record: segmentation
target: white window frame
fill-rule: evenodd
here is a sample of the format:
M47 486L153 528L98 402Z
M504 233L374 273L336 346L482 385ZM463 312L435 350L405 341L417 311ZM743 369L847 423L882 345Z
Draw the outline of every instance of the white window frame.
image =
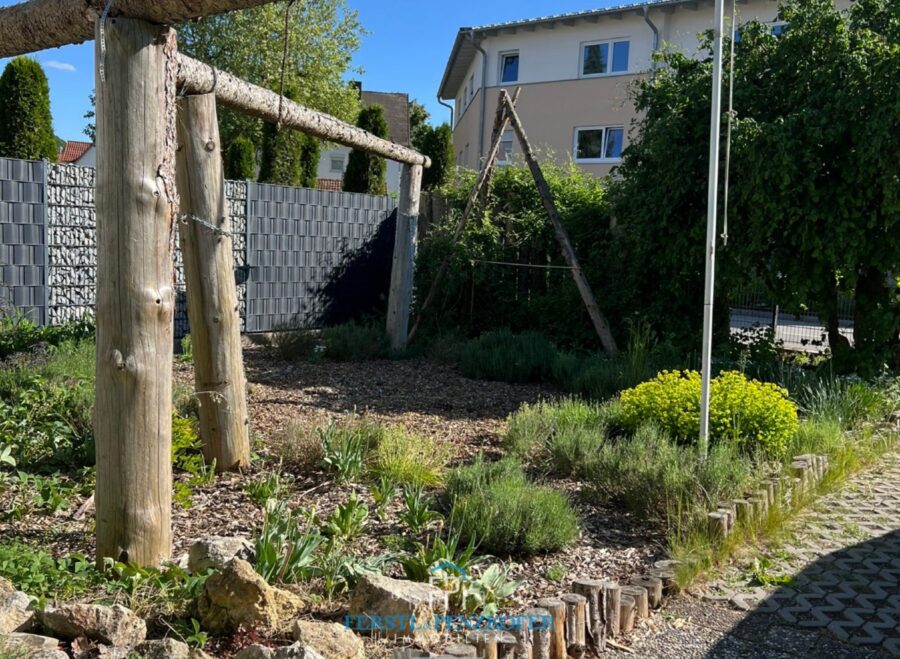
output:
M330 156L330 173L343 173L345 165L345 160L343 156ZM335 168L335 163L340 163L339 167Z
M518 83L520 78L521 59L519 50L512 50L508 51L499 52L499 58L498 62L499 66L497 77L498 85ZM518 57L518 65L516 79L509 81L503 81L503 71L506 58L513 56Z
M601 149L601 153L605 153L607 144L608 130L622 130L623 140L623 150L624 148L624 139L625 135L624 126L620 125L603 125L599 126L583 126L575 127L574 131L572 156L575 163L580 164L616 164L621 163L622 157L612 158L603 157L599 158L578 158L578 149L579 133L583 131L592 131L603 130L603 135Z
M623 36L614 38L580 42L578 57L578 70L579 78L583 78L588 79L592 78L628 75L632 73L632 69L631 65L632 57L631 40L630 36ZM608 44L609 60L607 64L607 71L603 73L598 73L588 74L584 73L584 51L587 46ZM626 70L622 71L612 71L614 52L614 44L620 42L628 42L629 46L628 63Z
M512 157L515 147L515 135L513 129L507 129L502 135L500 141L500 149L498 152L496 161L495 161L498 166L507 166L512 165L513 161ZM503 158L504 153L502 145L507 142L511 144L510 152L510 158L506 159Z

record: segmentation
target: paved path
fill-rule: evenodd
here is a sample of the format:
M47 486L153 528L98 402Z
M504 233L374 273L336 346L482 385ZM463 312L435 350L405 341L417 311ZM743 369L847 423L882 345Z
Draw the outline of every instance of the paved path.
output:
M823 659L900 657L900 453L887 455L877 468L855 476L844 488L824 498L794 521L789 541L768 551L755 566L729 569L702 594L677 598L633 639L637 657L728 659L732 658L787 659L814 657Z

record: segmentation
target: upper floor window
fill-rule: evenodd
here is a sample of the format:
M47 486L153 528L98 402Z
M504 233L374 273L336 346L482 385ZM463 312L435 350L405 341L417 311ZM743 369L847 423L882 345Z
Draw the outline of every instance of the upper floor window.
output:
M333 156L330 160L330 171L333 173L343 173L344 169L344 161L343 157L339 156Z
M575 129L575 137L574 154L576 162L616 162L621 159L624 137L624 127L584 127Z
M470 76L469 87L469 91L468 102L471 102L475 95L474 73Z
M518 81L519 69L519 56L518 52L510 52L508 53L501 53L500 58L500 83L513 83Z
M582 44L581 76L588 76L604 75L614 73L627 72L629 68L629 58L630 42L627 40L605 41Z

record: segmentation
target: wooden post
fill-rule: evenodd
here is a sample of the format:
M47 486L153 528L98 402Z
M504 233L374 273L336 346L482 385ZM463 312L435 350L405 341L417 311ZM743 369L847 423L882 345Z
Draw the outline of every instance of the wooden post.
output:
M619 632L620 608L620 596L621 598L620 586L615 582L605 582L603 588L605 604L605 612L606 634L608 638L613 638L617 636Z
M551 618L548 610L541 608L531 608L524 612L528 620L532 645L532 659L550 659L551 635Z
M567 644L586 645L586 611L587 599L582 594L564 594L560 599L566 604L566 628Z
M631 596L622 594L620 600L620 632L624 634L630 633L633 630L636 616L636 602Z
M728 535L728 512L710 512L707 517L708 519L708 533L711 539L717 542L723 541Z
M501 632L498 637L497 641L498 655L497 653L498 659L517 659L516 654L517 640L511 633L505 632Z
M515 108L506 90L501 90L501 98L506 107L510 122L518 138L527 163L534 179L558 241L564 258L571 271L577 287L603 347L607 353L613 354L619 351L606 319L600 310L590 286L581 268L567 231L564 226L558 212L550 189L544 177Z
M573 581L572 588L573 592L584 596L587 604L586 608L587 626L591 636L590 643L597 651L602 651L605 646L605 629L603 622L605 612L603 608L603 582L599 580L587 579L578 579Z
M493 631L477 631L469 633L467 641L476 646L477 656L483 659L498 659L498 634Z
M387 331L393 351L402 351L407 344L410 311L412 297L417 238L417 224L421 191L422 169L420 165L405 164L402 168L399 205L398 209L387 317Z
M96 445L96 559L102 567L104 557L153 567L171 556L172 458L171 454L174 273L172 257L175 187L175 81L171 63L175 53L175 34L169 29L130 19L110 19L105 26L105 54L100 52L99 35L95 48L97 136L96 221L97 226L96 363L96 401L93 415ZM99 67L105 60L105 80L100 80Z
M459 657L463 658L468 657L477 657L476 648L472 646L458 643L453 643L448 645L444 652L447 657Z
M567 653L565 636L566 626L566 606L564 602L558 599L552 598L538 600L537 606L547 610L550 614L552 623L550 645L550 659L567 659Z
M181 101L178 125L179 148L177 162L177 178L181 207L179 231L186 283L189 319L194 358L195 393L199 401L200 436L206 461L211 464L214 459L218 471L230 471L248 467L250 460L249 426L241 345L239 311L235 281L230 220L225 193L215 96L211 94L184 97Z
M662 604L663 586L662 580L657 577L651 576L637 576L631 578L630 583L632 586L645 588L648 594L648 603L650 607L656 609Z
M639 586L626 586L621 589L622 594L631 597L636 603L635 614L637 619L645 619L649 617L649 594L646 588Z

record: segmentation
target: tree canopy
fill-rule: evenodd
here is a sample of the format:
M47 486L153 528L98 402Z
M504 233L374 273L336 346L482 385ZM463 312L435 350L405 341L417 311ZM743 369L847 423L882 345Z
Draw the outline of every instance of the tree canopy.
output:
M351 61L364 33L356 12L349 9L344 0L307 0L291 4L282 2L205 18L179 27L179 49L189 55L258 85L276 90L281 88L285 11L289 9L289 53L284 84L295 86L298 91L298 102L348 121L354 121L359 108L358 91L344 80L344 75L351 71ZM245 135L258 146L262 144L262 122L224 108L218 112L223 143L228 144L239 135Z
M264 127L259 182L288 186L303 187L315 187L320 152L318 139L289 128L280 128L267 122ZM286 85L284 94L287 99L298 100L299 92L295 84Z
M9 62L0 76L0 156L32 160L47 159L56 162L58 153L58 143L53 131L48 82L40 63L28 57L17 57Z
M727 320L727 299L745 286L761 282L774 302L789 310L816 309L826 326L838 364L870 368L898 358L900 323L900 250L896 249L900 226L900 8L893 0L858 0L848 11L837 10L831 0L793 0L781 6L779 18L789 27L777 37L764 25L753 23L741 27L734 74L735 118L733 132L728 243L720 252L720 318ZM641 118L610 190L611 210L619 234L621 259L618 286L631 297L622 307L641 310L662 332L692 339L699 335L703 279L711 60L694 60L678 53L668 53L654 77L639 84L635 102ZM839 294L855 300L854 350L838 335L837 307Z

